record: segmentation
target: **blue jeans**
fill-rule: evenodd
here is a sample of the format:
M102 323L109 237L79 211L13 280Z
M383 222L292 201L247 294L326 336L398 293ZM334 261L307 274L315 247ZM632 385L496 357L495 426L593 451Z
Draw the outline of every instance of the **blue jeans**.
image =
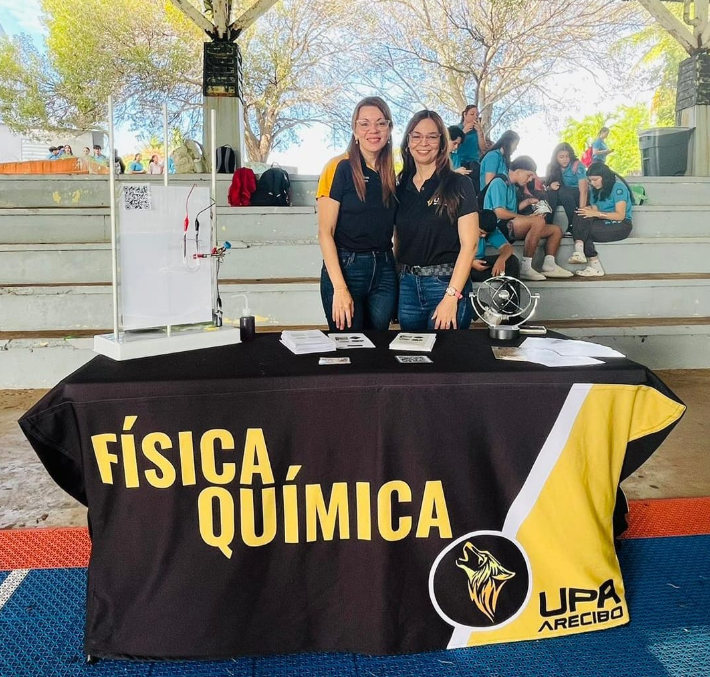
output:
M427 329L433 329L435 321L431 319L438 305L444 297L446 288L450 286L451 276L420 276L405 272L400 274L398 316L402 331L421 331ZM472 308L469 297L472 287L469 279L462 291L463 298L458 301L457 316L457 329L468 329L471 323L472 315Z
M354 313L351 326L344 331L387 330L394 315L397 301L397 275L392 251L384 252L354 252L338 249L339 262L345 281L354 303ZM337 331L332 315L334 288L324 264L321 273L320 291L324 310L330 331Z

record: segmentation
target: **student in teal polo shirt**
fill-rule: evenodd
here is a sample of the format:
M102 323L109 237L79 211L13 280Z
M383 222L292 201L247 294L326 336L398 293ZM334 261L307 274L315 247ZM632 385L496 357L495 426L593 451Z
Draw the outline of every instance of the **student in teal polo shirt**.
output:
M592 142L592 156L593 162L605 162L609 153L614 152L607 145L605 141L609 134L609 129L606 127L602 127L599 132L598 137Z
M548 278L563 278L572 277L572 273L557 265L555 258L561 244L562 232L559 227L546 223L543 215L521 215L519 211L539 201L533 197L518 203L516 186L525 186L535 177L536 164L530 157L522 156L512 162L507 176L496 176L486 188L483 197L483 210L489 209L494 211L498 220L498 227L511 243L516 240L524 240L523 256L520 274L520 279L538 281ZM545 239L545 257L541 272L532 268L532 258L541 239Z
M461 143L457 151L459 166L471 171L470 177L473 181L474 189L478 189L480 172L480 157L487 147L485 135L479 115L478 107L474 104L466 106L462 112L459 127L464 135Z
M600 262L594 245L594 241L605 242L619 241L628 237L632 229L632 211L633 199L628 185L622 178L602 162L594 162L587 171L587 176L591 186L590 205L577 210L572 231L575 242L575 251L568 263L589 264L582 270L576 271L576 275L583 277L602 277L605 273Z
M568 230L571 230L572 225L577 209L586 206L588 201L588 184L586 168L577 157L573 148L569 143L564 142L557 145L553 152L550 164L547 169L546 181L551 191L556 191L558 204L563 205L568 221Z
M447 128L449 136L448 148L449 152L449 157L453 168L455 172L465 175L471 174L471 170L461 166L461 161L458 152L458 150L464 139L464 134L460 127L453 125Z
M508 174L508 169L510 165L512 155L517 148L520 138L518 134L511 130L506 130L498 140L488 151L482 159L480 171L480 190L483 190L488 183L498 174Z

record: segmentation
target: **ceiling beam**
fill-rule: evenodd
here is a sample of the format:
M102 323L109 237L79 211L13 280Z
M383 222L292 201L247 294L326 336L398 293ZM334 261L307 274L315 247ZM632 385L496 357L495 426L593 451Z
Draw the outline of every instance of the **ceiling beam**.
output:
M215 25L211 22L197 9L187 0L169 0L173 5L182 12L204 31L211 35L215 32Z
M233 22L229 28L232 33L236 36L253 24L256 20L273 6L279 0L257 0L250 8L246 10Z
M677 40L690 55L694 54L698 46L693 34L689 30L669 9L664 6L660 0L638 0L641 5L657 20L659 24Z

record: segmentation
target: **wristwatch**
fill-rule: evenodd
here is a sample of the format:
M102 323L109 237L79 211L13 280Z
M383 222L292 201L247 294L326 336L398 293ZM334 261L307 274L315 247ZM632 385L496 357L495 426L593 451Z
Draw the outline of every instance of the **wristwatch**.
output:
M452 286L450 286L446 288L445 293L449 296L457 298L459 300L463 298L462 294L455 288Z

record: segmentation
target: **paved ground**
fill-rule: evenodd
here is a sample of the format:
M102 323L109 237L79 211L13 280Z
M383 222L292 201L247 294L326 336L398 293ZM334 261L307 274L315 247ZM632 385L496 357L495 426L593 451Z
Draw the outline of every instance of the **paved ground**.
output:
M0 528L14 528L44 526L84 526L86 522L86 510L53 483L22 434L16 421L46 390L0 391ZM688 412L663 446L638 472L624 482L623 486L630 499L710 496L710 370L662 371L656 372L688 406Z

